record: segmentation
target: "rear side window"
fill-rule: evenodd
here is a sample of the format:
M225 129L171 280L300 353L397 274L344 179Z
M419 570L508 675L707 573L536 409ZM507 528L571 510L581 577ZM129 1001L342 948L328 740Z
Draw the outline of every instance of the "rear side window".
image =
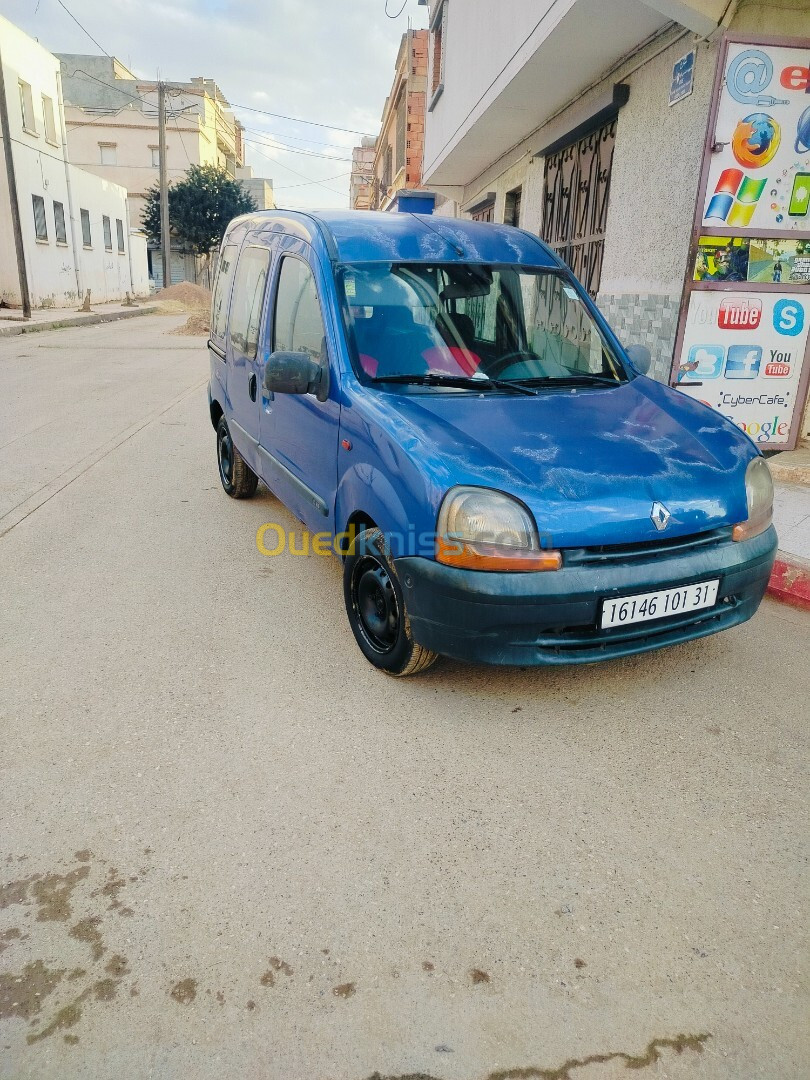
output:
M276 304L274 335L274 351L305 352L316 360L321 357L325 344L324 325L314 277L308 265L299 258L288 256L282 260Z
M270 261L270 252L268 248L248 247L243 250L239 258L231 306L230 323L230 337L233 348L249 358L255 358L257 352L259 327Z
M212 338L224 339L227 321L228 298L232 276L237 254L237 245L226 245L221 254L218 266L212 304Z

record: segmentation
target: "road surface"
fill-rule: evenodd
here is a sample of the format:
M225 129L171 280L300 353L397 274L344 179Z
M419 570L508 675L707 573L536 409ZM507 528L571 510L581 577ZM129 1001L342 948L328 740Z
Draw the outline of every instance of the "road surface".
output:
M635 659L564 670L493 670L444 661L420 678L392 681L365 663L347 627L336 559L259 555L254 536L263 522L297 525L265 488L251 501L233 502L220 490L205 397L205 340L168 334L183 319L150 315L130 322L0 340L0 558L3 693L0 699L0 1077L330 1080L419 1077L440 1080L588 1080L637 1076L742 1080L807 1076L806 996L800 973L807 913L805 864L809 617L768 601L753 622L716 637Z

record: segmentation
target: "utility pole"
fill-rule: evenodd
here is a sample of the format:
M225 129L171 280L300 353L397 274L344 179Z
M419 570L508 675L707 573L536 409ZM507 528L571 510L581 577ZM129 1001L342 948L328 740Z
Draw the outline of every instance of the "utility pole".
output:
M166 85L161 80L158 84L159 138L159 175L160 199L161 244L163 287L170 287L171 281L169 207L167 169L166 124Z
M23 315L27 319L31 319L31 305L26 268L21 221L12 148L8 109L2 60L0 55L0 134L2 134L11 213Z

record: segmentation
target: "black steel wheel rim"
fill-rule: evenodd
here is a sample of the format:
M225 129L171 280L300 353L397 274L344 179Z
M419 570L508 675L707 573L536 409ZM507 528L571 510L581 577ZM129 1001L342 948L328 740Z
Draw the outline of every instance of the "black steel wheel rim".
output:
M353 571L351 585L351 600L356 623L365 641L374 652L383 655L392 651L399 637L400 613L395 591L388 568L375 556L367 555L359 559Z
M221 477L224 483L228 486L232 484L233 466L233 445L229 434L226 430L220 432L218 438L218 458Z

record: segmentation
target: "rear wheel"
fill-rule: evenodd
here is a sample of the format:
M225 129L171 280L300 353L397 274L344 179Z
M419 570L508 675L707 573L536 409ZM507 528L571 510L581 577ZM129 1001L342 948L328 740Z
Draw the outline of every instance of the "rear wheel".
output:
M360 649L374 666L392 676L406 676L424 671L434 664L439 655L424 648L413 640L402 591L393 565L386 550L385 539L380 529L372 528L361 533L355 541L344 563L344 595L349 622Z
M249 498L255 494L259 480L234 445L224 415L219 421L217 428L217 453L220 479L224 490L233 498Z

